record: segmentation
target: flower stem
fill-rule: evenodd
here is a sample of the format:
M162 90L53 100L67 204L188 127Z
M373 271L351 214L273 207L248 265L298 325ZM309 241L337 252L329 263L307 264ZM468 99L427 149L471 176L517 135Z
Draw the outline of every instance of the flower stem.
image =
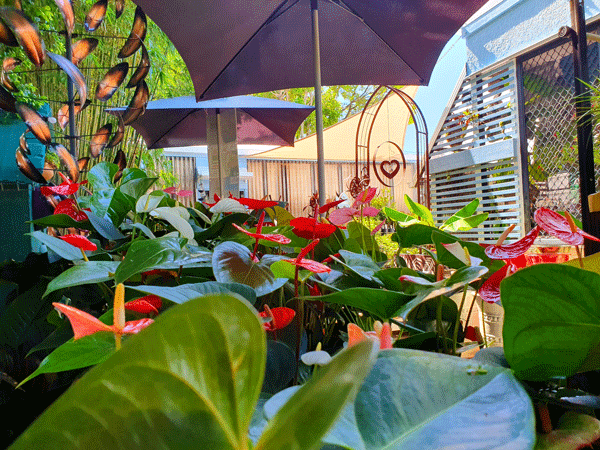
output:
M467 291L467 287L466 285L463 291L463 294L458 312L456 319L453 335L453 354L456 354L457 341L458 335L458 331L460 324L460 319L463 307L465 302Z
M89 262L89 260L86 255L83 249L80 249L81 252L84 260L87 262Z

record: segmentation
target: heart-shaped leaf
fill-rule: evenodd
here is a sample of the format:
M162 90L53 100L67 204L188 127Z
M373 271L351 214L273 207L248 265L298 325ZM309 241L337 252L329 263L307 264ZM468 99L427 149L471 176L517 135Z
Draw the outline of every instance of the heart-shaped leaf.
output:
M214 275L216 280L223 283L230 283L232 282L244 284L254 288L258 297L268 294L282 287L288 280L284 278L275 278L268 265L263 262L254 262L251 258L251 252L243 245L233 242L223 242L215 247L213 252L212 263Z
M351 288L318 297L320 301L345 305L356 307L369 313L378 318L386 320L396 316L399 309L404 305L410 301L413 297L397 292L379 289L363 288Z
M153 294L176 303L183 303L197 297L202 296L218 294L236 294L240 295L253 305L256 301L256 293L254 289L244 284L234 283L222 283L209 281L204 283L186 284L174 287L144 285L134 286L129 286L133 289L148 294Z
M88 218L94 229L103 237L110 240L115 240L124 239L125 237L113 224L112 222L108 220L103 217L97 217L94 213L90 211L85 211Z
M599 369L600 323L600 276L595 273L559 264L539 264L519 270L503 280L500 288L502 304L505 311L505 317L503 330L504 348L506 359L518 377L530 380L546 380L552 377L572 375L586 366L586 370Z
M101 190L114 188L113 179L118 170L118 166L115 164L105 162L101 162L93 166L88 173L88 181L94 192Z
M84 337L77 340L72 339L58 347L43 360L37 369L20 383L20 385L43 373L53 373L82 368L102 363L112 355L115 351L115 338L113 333L107 332L99 332Z
M71 227L89 230L95 230L89 220L77 221L72 218L66 214L55 214L44 217L31 221L32 224L42 227L69 228ZM86 216L88 213L86 210Z
M112 279L116 270L120 263L117 261L83 261L61 273L49 283L44 296L49 294L54 291L65 288L79 285L104 282Z
M419 220L407 214L393 209L388 207L384 207L383 210L384 214L391 220L399 223L399 225L404 227L412 224L419 223Z
M354 403L348 406L332 430L324 439L325 443L349 449L395 449L399 450L455 448L463 450L488 450L506 448L513 450L530 450L535 444L535 418L531 402L527 394L509 370L491 365L473 365L470 361L447 355L404 349L393 349L380 352L377 361L361 388Z
M261 323L252 307L242 299L229 296L213 296L208 301L204 298L178 305L162 314L156 322L138 335L133 336L108 360L92 369L46 410L37 420L13 445L14 450L36 448L43 441L45 449L106 448L143 448L149 450L187 448L233 450L248 448L248 429L260 391L265 363L265 335Z
M83 259L81 251L75 247L62 240L49 235L41 231L34 231L28 234L47 246L47 248L53 251L61 257L68 260L75 261Z
M137 241L131 245L124 259L115 272L115 283L122 283L134 275L150 270L174 261L177 257L181 255L181 249L186 241L185 239L170 237L156 238L158 239Z
M296 357L295 353L289 346L282 342L271 340L267 340L267 357L264 382L261 391L265 393L275 394L288 386L294 376L296 368Z
M412 215L418 218L422 223L430 226L434 226L434 222L432 212L424 206L413 201L409 196L405 194L404 199L407 206Z

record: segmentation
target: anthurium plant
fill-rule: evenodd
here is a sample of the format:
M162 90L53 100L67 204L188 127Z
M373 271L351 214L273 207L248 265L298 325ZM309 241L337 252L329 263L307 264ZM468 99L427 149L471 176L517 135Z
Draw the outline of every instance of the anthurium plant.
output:
M251 448L344 449L413 448L533 449L537 441L551 443L564 435L591 443L597 435L597 423L579 415L568 415L560 422L540 407L540 389L598 367L596 279L584 257L578 267L540 264L521 269L528 250L541 228L578 246L587 235L569 218L541 209L536 215L539 226L518 242L482 246L453 235L484 222L476 199L438 226L429 210L406 197L407 213L372 206L378 192L369 187L346 209L338 199L321 207L313 200L305 217L292 217L279 203L265 199L214 198L214 202L185 207L177 200L189 194L176 188L149 191L155 181L136 168L118 173L118 166L102 162L91 169L86 186L67 182L44 193L58 198L57 213L35 221L33 236L46 246L49 266L58 270L39 280L34 290L8 289L0 329L14 361L22 361L20 371L8 366L3 370L14 398L22 393L64 390L77 380L14 444L13 448L32 448L33 442L50 442L45 448ZM505 352L500 356L484 348L489 344L484 331L474 334L469 322L477 295L506 307ZM374 237L385 225L396 227L393 236L402 248L412 247L430 256L436 265L433 273L419 272L386 257ZM378 218L374 230L363 225L363 217ZM481 348L476 360L460 357ZM21 338L35 329L35 340ZM29 425L30 420L13 435L11 441ZM551 399L563 406L562 394Z

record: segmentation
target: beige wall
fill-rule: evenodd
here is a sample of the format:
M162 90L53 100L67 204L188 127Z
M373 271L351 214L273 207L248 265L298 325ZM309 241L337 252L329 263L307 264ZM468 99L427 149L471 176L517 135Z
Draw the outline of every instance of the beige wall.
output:
M317 190L316 161L275 161L252 159L248 159L248 169L253 175L249 182L249 197L254 198L262 198L268 195L274 200L284 201L288 203L288 210L295 216L306 216L308 212L303 210L309 203L311 195ZM348 186L355 173L355 163L345 163L325 162L325 169L329 199L333 200L335 193L340 194L345 191L349 197ZM408 164L404 176L399 173L394 179L393 195L396 209L406 211L403 199L405 194L416 200L415 175L414 164ZM386 188L372 174L371 187Z

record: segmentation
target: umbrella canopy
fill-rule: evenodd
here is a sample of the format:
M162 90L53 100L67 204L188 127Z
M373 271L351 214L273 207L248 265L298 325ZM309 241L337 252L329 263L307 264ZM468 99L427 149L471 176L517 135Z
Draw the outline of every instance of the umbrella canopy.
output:
M468 18L488 0L249 0L243 1L172 0L167 3L155 0L134 0L169 37L181 55L191 75L197 99L206 99L286 88L314 86L314 47L311 22L311 5L318 8L322 85L355 84L391 84L426 85L443 46Z
M207 114L217 110L236 109L237 143L245 144L293 145L295 133L301 124L313 111L314 107L288 102L252 96L238 96L199 102L192 96L157 100L148 103L145 113L131 124L135 130L142 135L149 149L190 146L207 144ZM119 116L124 113L126 107L107 109L108 113Z

